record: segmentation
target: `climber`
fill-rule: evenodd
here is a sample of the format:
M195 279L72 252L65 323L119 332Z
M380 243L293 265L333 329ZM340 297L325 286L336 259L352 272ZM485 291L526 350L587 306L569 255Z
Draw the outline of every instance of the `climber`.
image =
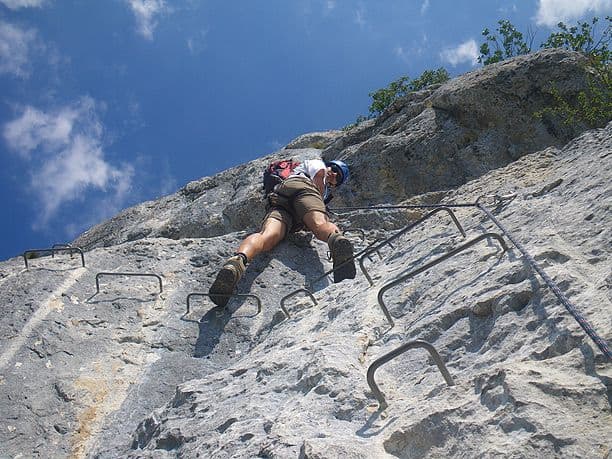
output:
M317 239L328 243L333 262L335 283L355 277L356 272L353 260L353 247L351 242L344 236L336 225L329 220L324 201L330 194L330 187L335 188L348 181L350 173L345 161L335 160L326 162L316 159L297 163L286 179L277 184L267 196L266 212L260 232L249 235L240 244L235 255L229 258L218 273L209 290L212 301L219 306L225 306L229 300L228 295L232 294L238 282L244 273L247 264L262 252L271 250L291 232L301 231L305 227L312 232Z

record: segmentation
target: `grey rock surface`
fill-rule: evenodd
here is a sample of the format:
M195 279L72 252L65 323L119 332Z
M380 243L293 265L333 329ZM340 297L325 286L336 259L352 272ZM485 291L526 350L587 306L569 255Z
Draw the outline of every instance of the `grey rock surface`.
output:
M459 245L464 240L446 216L440 216L417 228L385 255L384 263L368 265L377 287L369 289L362 276L344 286L329 286L317 292L318 306L297 301L294 318L275 325L271 334L227 368L205 378L181 385L173 399L138 426L133 457L155 457L171 438L177 451L188 456L198 454L220 457L449 457L453 456L574 457L605 457L610 451L610 365L514 248L503 254L494 240L485 241L386 293L386 301L397 323L389 332L375 296L382 285ZM495 208L496 215L521 242L609 343L612 333L610 290L610 230L612 125L605 130L589 132L562 150L551 148L527 157L461 187L446 198L451 202L473 202L478 196L492 194L517 195ZM457 384L449 388L423 351L413 351L382 368L377 376L390 404L384 413L376 411L364 374L375 358L412 339L423 339L437 346ZM498 229L472 208L455 212L470 237Z
M212 177L206 177L189 183L182 188L178 192L155 201L148 201L123 211L110 220L95 226L85 232L73 241L73 245L89 250L96 247L110 246L147 237L160 237L174 239L212 237L247 229L253 230L258 227L264 215L262 181L263 170L272 161L289 157L303 160L320 157L320 149L301 149L283 150L239 166L231 168Z
M334 204L359 204L377 202L393 202L412 196L449 190L523 156L553 145L561 146L581 132L584 126L569 128L558 120L538 120L532 114L551 103L550 89L553 84L562 96L573 97L586 85L585 58L577 53L552 49L519 57L467 73L444 84L411 94L398 101L375 120L369 120L347 132L333 131L300 136L278 152L188 184L175 194L127 209L109 221L96 226L77 238L74 244L87 249L112 245L145 237L190 238L218 236L229 232L257 228L263 215L259 204L262 200L261 173L271 160L289 157L306 159L322 155L326 159L340 158L348 162L352 169L351 182L336 197Z
M313 148L322 150L326 148L343 134L343 132L339 130L333 130L331 131L315 132L304 134L298 137L285 146L284 149L296 149Z
M205 219L245 199L259 187L259 166L268 162L271 156L186 185L178 194L133 208L78 238L95 248L85 251L86 267L69 254L33 258L27 270L21 257L0 263L0 457L88 457L97 458L252 457L353 458L392 457L610 457L612 366L511 243L504 253L495 239L486 239L385 292L383 299L396 325L390 329L377 300L380 288L486 232L500 231L475 207L453 208L467 235L464 239L447 212L438 212L363 262L375 285L371 287L359 269L356 279L336 284L317 279L330 267L326 245L300 232L251 263L237 291L257 295L263 305L259 313L255 298L235 297L225 309L215 308L205 296L191 296L187 314L187 294L206 292L222 261L232 254L245 232L231 229L243 222L202 223L200 237L190 237L186 210L181 220L173 207L184 205ZM400 197L403 203L473 203L479 196L607 342L612 342L611 184L612 170L612 122L604 128L588 131L563 146L550 145L452 189ZM337 211L333 214L359 250L408 226L429 211L422 209ZM409 351L378 369L374 377L389 406L382 411L365 379L368 368L377 358L416 338L435 345L456 384L448 387L431 358L421 349ZM312 284L316 305L304 294L288 299L289 320L280 311L280 299L298 288ZM163 280L163 293L155 277L102 276L96 293L96 275L103 272L156 274ZM254 201L241 219L252 219L262 206ZM172 223L179 232L173 238L158 232ZM320 155L321 150L291 150L291 154ZM128 241L127 234L141 228L143 234ZM386 202L385 190L371 203ZM153 228L151 214L158 214L158 226Z
M586 84L585 60L581 55L558 49L549 49L518 57L466 73L441 85L410 94L394 103L375 121L361 124L339 138L322 153L325 158L340 156L354 167L353 182L359 189L359 193L346 193L344 199L351 204L386 201L391 202L413 195L454 188L491 170L505 165L526 154L535 152L552 145L561 146L579 133L584 126L568 127L559 120L534 118L534 113L551 104L550 88L554 86L565 97L572 99Z

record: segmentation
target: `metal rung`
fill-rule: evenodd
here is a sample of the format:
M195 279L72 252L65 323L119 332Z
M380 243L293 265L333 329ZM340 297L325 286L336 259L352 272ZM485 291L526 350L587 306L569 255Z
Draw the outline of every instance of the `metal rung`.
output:
M371 261L369 262L373 262L372 255L374 252L378 256L380 260L384 259L379 250L377 250L373 252L371 251L364 255L363 256L369 258L367 259ZM373 247L378 244L382 242L385 238L378 238L367 248ZM393 248L392 244L389 243L388 245Z
M287 300L292 297L302 292L307 294L316 306L318 304L316 299L312 293L308 289L304 288L300 288L290 293L284 297L280 300L280 305L281 309L288 319L291 318L291 317L287 309L284 305Z
M577 308L569 300L564 294L559 287L537 263L520 242L514 238L510 232L503 226L485 206L481 204L476 205L508 238L521 253L533 270L538 273L560 302L578 323L586 334L589 336L601 351L608 361L612 361L612 352L606 341L600 336ZM501 203L505 199L513 199L512 195L497 197Z
M159 283L160 293L164 292L163 291L162 279L159 275L155 274L147 273L135 273L113 272L101 272L96 275L96 293L100 293L100 288L99 281L102 276L119 276L142 277L154 277L158 279Z
M389 245L393 248L391 242L401 236L439 212L443 211L448 213L451 218L464 238L466 237L466 233L459 222L454 213L449 207L438 207L415 222L408 225L404 228L390 237L384 240L362 254L359 260L359 265L361 270L371 286L375 285L374 283L364 266L365 259L369 257L372 253L376 253L380 256L378 252L384 245Z
M479 196L475 202L475 206L479 207L481 200L492 199L496 205L504 202L505 201L512 200L516 198L518 196L517 193L510 193L506 195L493 194L489 195L483 195Z
M385 409L388 405L386 402L384 394L379 389L374 377L377 369L386 363L397 357L403 353L411 349L420 348L427 350L433 359L449 387L455 384L439 354L433 345L427 342L420 340L416 340L404 344L392 351L376 359L370 366L367 371L367 381L369 386L379 403L379 410Z
M366 237L365 231L363 229L359 228L352 228L354 229L349 229L343 230L344 235L352 233L358 233L360 237L362 242L365 241Z
M71 244L57 243L52 245L52 248L72 248ZM54 258L55 254L53 252L52 254L52 258ZM73 256L73 253L70 253L71 257Z
M413 205L395 205L373 206L361 206L341 207L328 209L328 212L332 213L341 212L349 212L363 210L387 210L410 209L437 208L447 207L448 208L456 208L475 207L476 203L445 203L447 204Z
M51 252L53 256L56 252L68 252L72 255L74 252L78 252L81 256L82 266L85 267L85 263L84 254L81 248L75 247L53 247L55 248L38 249L26 250L23 254L26 269L29 269L28 262L28 255L33 254L37 254L41 252Z
M463 237L467 235L451 209L443 206L438 206L437 208L417 221L409 225L392 236L379 243L375 242L357 253L343 263L326 272L317 278L310 282L311 290L317 282L331 274L346 264L360 257L361 257L359 263L362 271L371 285L375 285L363 265L363 259L376 252L381 259L382 259L379 251L383 246L388 245L393 248L392 241L398 238L405 233L437 213L441 211L445 211L450 215Z
M210 298L211 296L229 298L233 297L250 298L254 298L256 301L258 309L256 315L260 313L262 309L262 305L261 301L259 297L253 294L223 294L215 293L217 294L201 293L195 292L187 295L186 304L187 302L187 308L186 312L183 317L190 313L190 302L191 298L197 296L208 297Z
M392 329L394 326L394 322L383 300L384 293L391 288L418 274L427 270L445 260L454 256L481 241L485 239L492 238L496 239L501 244L504 253L508 250L507 246L502 236L496 233L485 233L448 252L447 253L404 275L388 283L381 288L378 293L378 302L385 316L391 325Z

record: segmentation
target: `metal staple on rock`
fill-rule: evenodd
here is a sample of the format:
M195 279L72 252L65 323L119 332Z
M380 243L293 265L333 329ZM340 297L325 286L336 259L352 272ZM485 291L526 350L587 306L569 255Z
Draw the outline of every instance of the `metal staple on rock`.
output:
M445 206L440 206L422 217L415 222L411 223L391 236L376 245L366 249L366 251L362 253L359 259L359 265L362 272L368 281L371 287L375 284L365 268L364 264L365 258L370 256L373 253L378 253L380 257L378 252L383 246L388 245L392 246L391 242L395 240L412 229L421 224L439 212L443 211L447 212L463 237L466 238L466 233L451 209Z
M63 243L57 243L52 245L52 249L61 248L69 248L73 247L69 244ZM51 256L52 256L53 259L55 255L55 252L53 252ZM73 253L70 253L71 257L73 256Z
M285 302L290 298L291 298L299 293L306 293L310 298L316 306L318 303L316 299L311 291L305 288L301 288L296 290L295 290L282 298L280 301L280 305L281 309L288 319L291 318L288 310L285 306Z
M343 231L344 235L345 235L348 233L355 233L359 234L360 238L362 242L366 240L366 235L364 230L360 228L356 228L352 229L347 229Z
M85 267L85 261L84 254L82 249L78 247L53 247L55 248L42 249L38 249L26 250L23 254L26 269L30 268L28 267L28 255L32 254L36 255L41 252L51 252L53 255L58 252L68 252L72 255L74 252L78 252L81 256L82 266Z
M445 380L448 386L453 386L454 382L439 354L433 345L425 341L420 340L416 340L404 344L399 347L375 360L370 366L367 371L367 382L379 403L379 408L383 409L388 406L383 393L379 389L374 377L377 369L381 366L395 358L408 350L418 348L423 348L427 350L433 359Z
M496 233L485 233L459 246L443 255L406 274L401 276L386 284L380 289L377 296L379 305L392 328L395 326L394 321L383 300L384 295L387 290L422 272L423 272L447 259L452 257L481 241L485 239L492 238L496 239L501 244L504 253L508 249L506 244L502 237Z
M586 333L593 341L607 358L608 360L612 360L612 354L605 340L599 336L590 324L585 318L568 299L554 282L538 265L533 258L519 242L515 240L509 232L492 214L488 209L478 202L475 205L486 214L489 219L500 229L517 248L522 254L534 270L541 276L544 281L553 292L562 304Z
M501 196L496 194L489 196L481 196L473 203L456 203L429 205L376 206L362 207L343 207L330 209L331 213L335 212L363 210L384 210L420 208L459 207L475 207L484 213L508 238L517 248L525 258L529 264L542 278L566 309L578 323L585 332L597 346L608 360L612 360L612 353L607 343L595 331L589 323L569 300L565 296L554 282L537 264L533 258L526 250L492 214L485 206L480 203L480 200L487 197L492 197L498 203L516 198L516 194L514 193L505 196Z
M190 313L190 301L192 297L200 296L205 297L212 297L210 296L229 298L233 297L250 298L254 298L256 301L258 309L256 315L261 313L262 308L262 304L261 300L257 295L251 294L221 294L219 293L215 294L194 292L188 294L186 299L187 307L186 313L182 316L184 317Z

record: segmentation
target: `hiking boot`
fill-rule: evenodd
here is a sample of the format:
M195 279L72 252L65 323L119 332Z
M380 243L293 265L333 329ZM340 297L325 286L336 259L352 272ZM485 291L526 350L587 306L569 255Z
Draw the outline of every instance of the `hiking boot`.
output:
M221 307L226 306L229 301L229 296L225 296L233 293L238 282L244 273L246 268L243 259L240 255L236 255L227 260L217 275L215 280L209 290L210 297L212 302Z
M353 256L353 245L349 240L340 233L333 233L328 240L328 245L329 245L333 262L334 273L334 283L340 282L346 279L355 279L356 271Z

